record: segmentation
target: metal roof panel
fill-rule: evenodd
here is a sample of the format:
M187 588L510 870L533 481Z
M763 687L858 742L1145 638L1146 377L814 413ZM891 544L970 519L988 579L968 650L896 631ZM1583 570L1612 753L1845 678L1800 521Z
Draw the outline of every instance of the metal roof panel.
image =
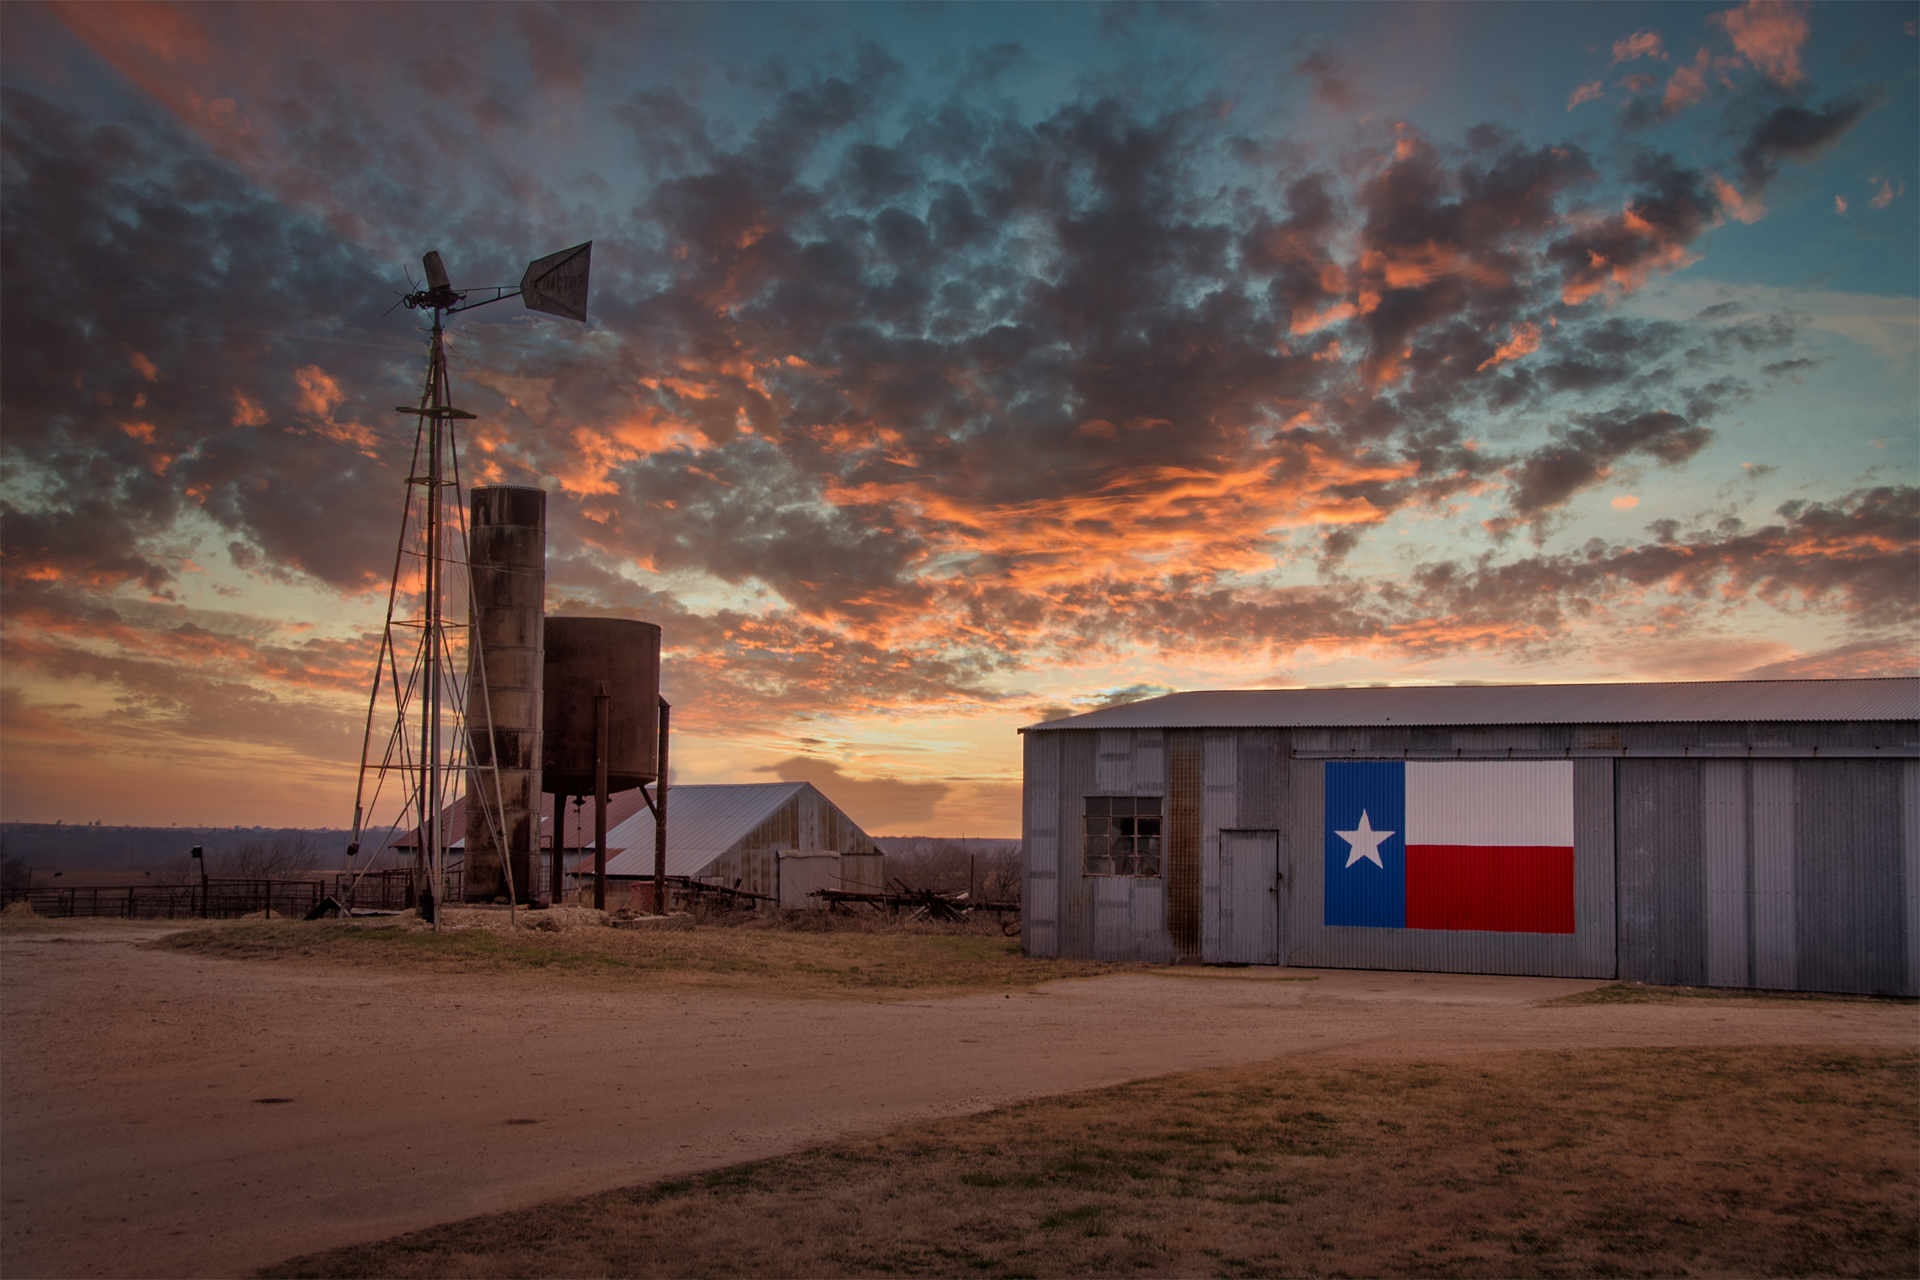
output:
M1920 718L1920 676L1851 679L1634 683L1428 686L1225 690L1176 693L1028 726L1021 733L1069 729L1417 726L1899 720Z

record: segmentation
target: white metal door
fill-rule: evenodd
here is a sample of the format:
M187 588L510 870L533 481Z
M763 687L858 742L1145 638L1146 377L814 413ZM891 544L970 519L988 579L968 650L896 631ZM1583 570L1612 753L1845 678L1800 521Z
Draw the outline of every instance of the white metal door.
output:
M1276 831L1224 831L1220 832L1219 891L1212 897L1218 916L1214 929L1208 930L1218 954L1203 954L1204 961L1269 965L1278 964L1278 919L1281 902Z

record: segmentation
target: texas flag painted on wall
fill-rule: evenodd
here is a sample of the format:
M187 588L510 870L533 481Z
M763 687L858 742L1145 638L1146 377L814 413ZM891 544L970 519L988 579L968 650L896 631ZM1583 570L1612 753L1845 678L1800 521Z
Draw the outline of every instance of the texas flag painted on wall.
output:
M1324 924L1393 928L1570 934L1575 932L1572 762L1567 761L1326 762Z

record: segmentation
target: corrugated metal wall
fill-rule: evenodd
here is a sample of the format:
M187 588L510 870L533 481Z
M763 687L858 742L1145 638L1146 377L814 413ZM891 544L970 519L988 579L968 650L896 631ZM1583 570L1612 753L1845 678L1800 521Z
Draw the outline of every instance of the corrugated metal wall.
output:
M1061 956L1059 933L1061 858L1062 791L1059 779L1059 764L1063 740L1070 735L1062 733L1025 734L1023 742L1023 817L1022 954L1038 957Z
M1623 978L1660 984L1920 994L1920 758L1809 758L1816 749L1872 747L1890 738L1886 726L1791 724L1298 729L1041 731L1026 735L1026 951L1116 959L1230 958L1248 947L1248 893L1242 865L1264 831L1277 833L1276 951L1290 964L1313 966ZM1575 927L1571 934L1326 925L1325 788L1328 761L1378 759L1454 760L1464 770L1502 759L1572 759ZM1081 826L1087 795L1164 795L1165 857L1160 879L1081 875Z
M1620 830L1620 978L1653 983L1884 994L1920 994L1910 949L1915 941L1909 899L1916 873L1905 830L1913 820L1905 780L1920 761L1862 759L1720 760L1620 760L1616 777Z
M1201 871L1203 855L1202 808L1202 734L1189 729L1167 732L1168 782L1168 810L1166 819L1164 876L1166 881L1169 943L1179 957L1198 957L1202 944L1201 899Z

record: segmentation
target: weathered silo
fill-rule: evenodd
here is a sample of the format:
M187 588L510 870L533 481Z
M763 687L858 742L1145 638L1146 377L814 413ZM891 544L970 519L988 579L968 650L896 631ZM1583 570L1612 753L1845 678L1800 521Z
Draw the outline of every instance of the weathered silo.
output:
M608 795L656 781L660 756L659 728L662 714L659 692L661 629L656 624L617 618L549 617L545 633L542 787L556 795L556 812L566 796L597 795L604 714L605 788ZM604 906L605 810L596 804L596 906ZM560 860L560 842L556 842L555 861Z
M464 897L469 901L490 901L509 892L501 851L504 848L516 898L530 901L536 890L542 752L545 492L535 487L488 486L471 489L470 558L472 610L467 717L472 752L465 820Z

